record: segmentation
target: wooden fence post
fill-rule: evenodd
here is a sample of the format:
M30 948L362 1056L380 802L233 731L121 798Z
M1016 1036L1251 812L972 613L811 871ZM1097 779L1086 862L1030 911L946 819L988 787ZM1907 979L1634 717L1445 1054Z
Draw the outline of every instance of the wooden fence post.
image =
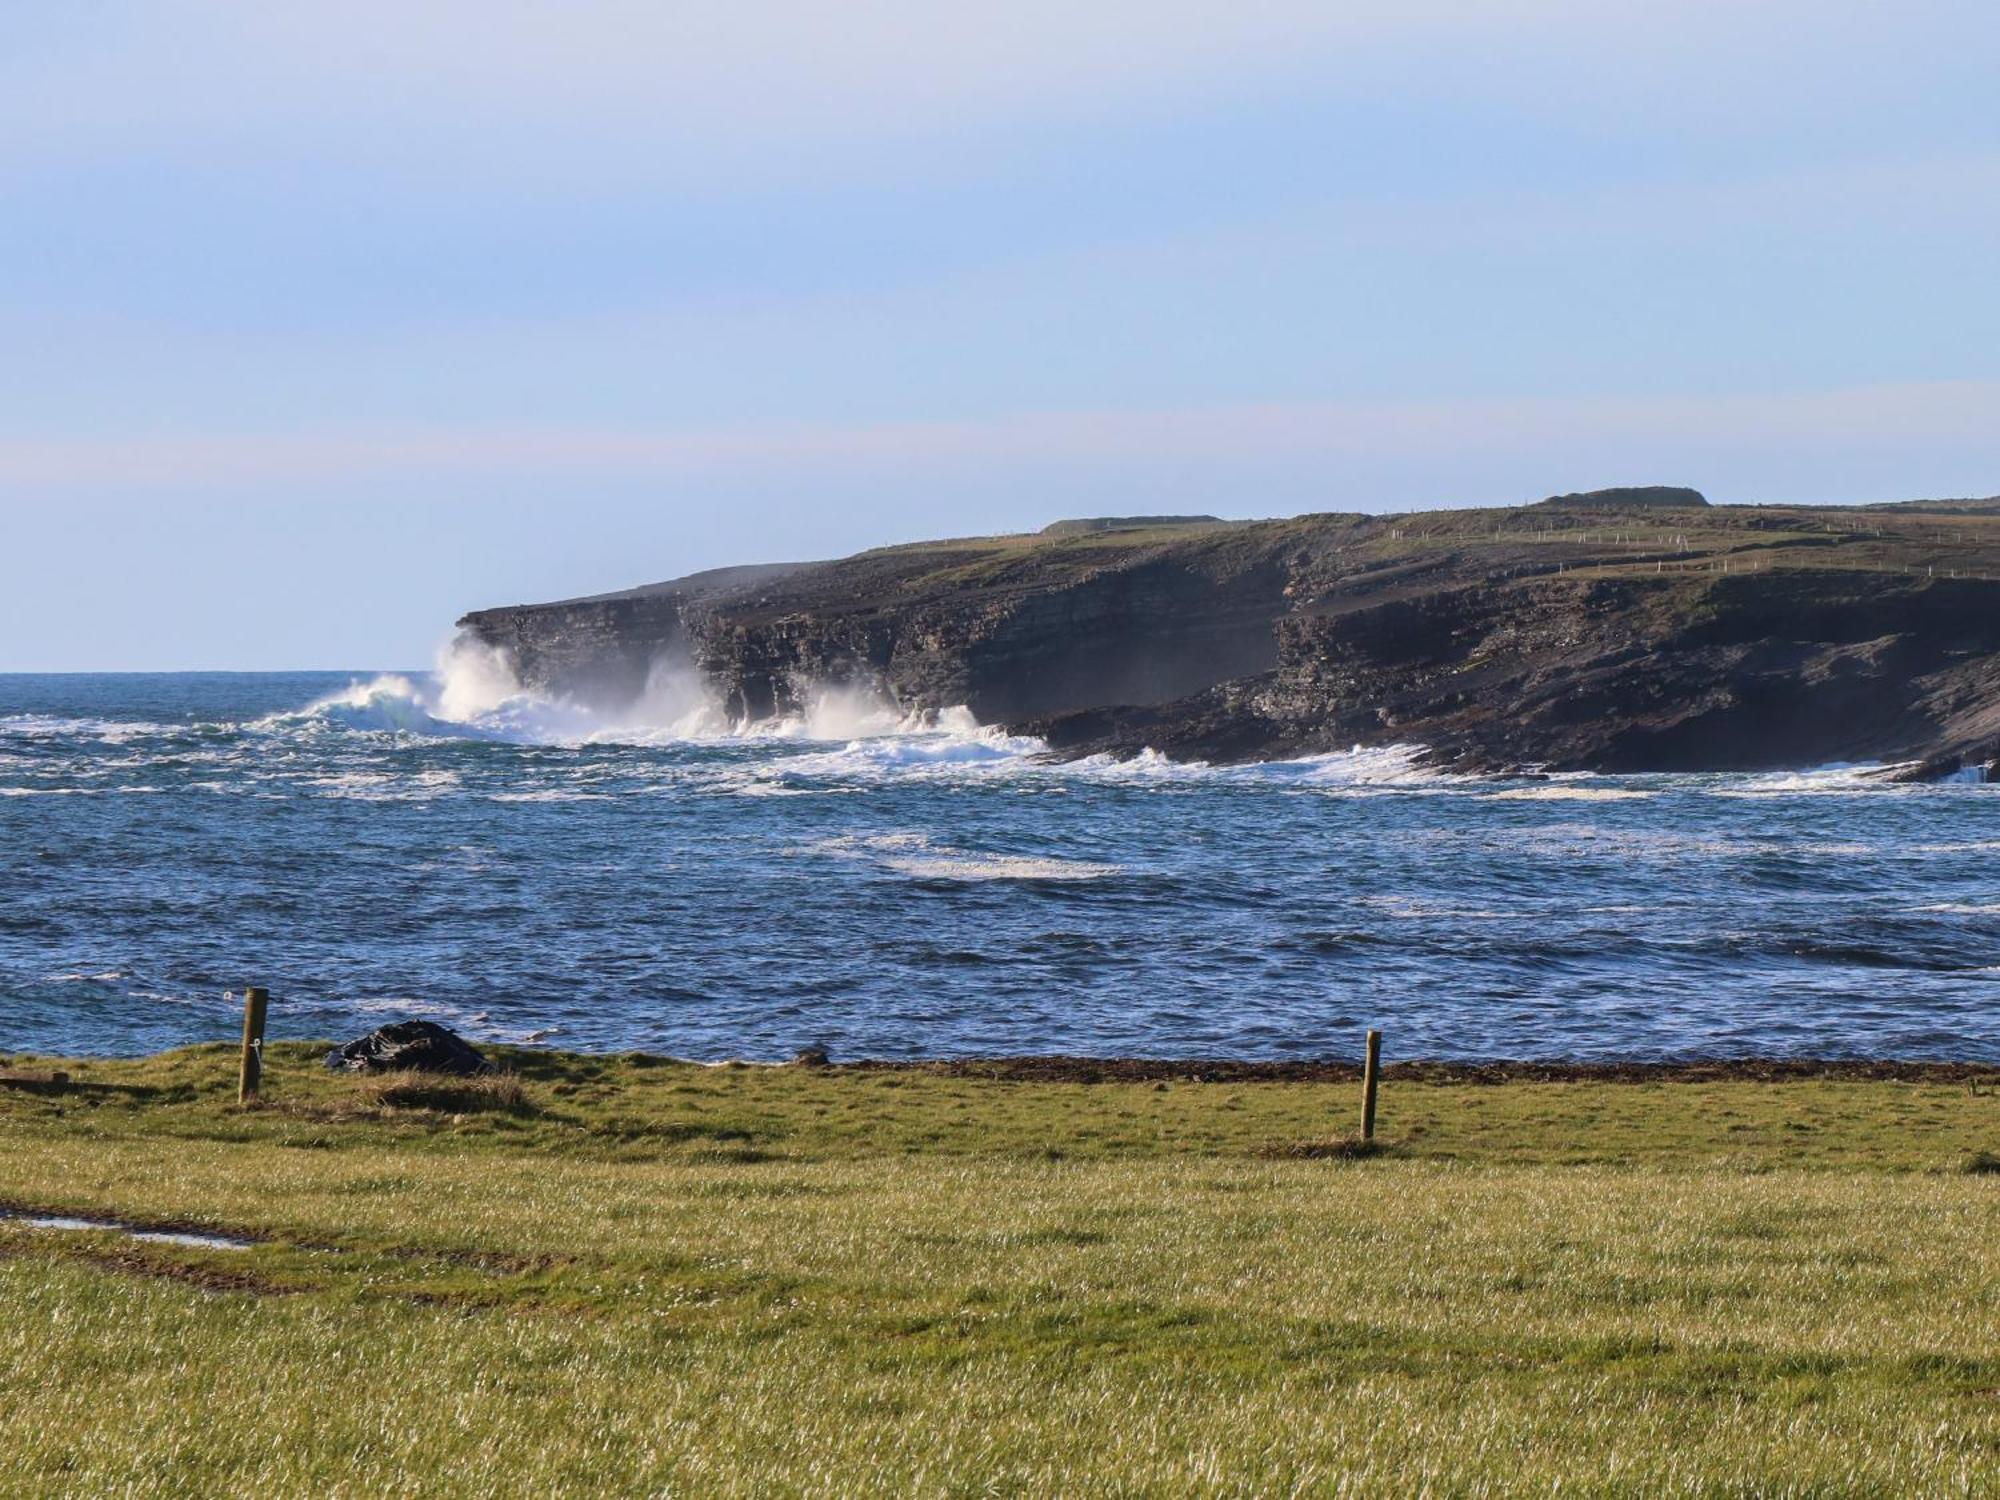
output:
M261 1055L265 1031L268 1006L268 992L263 987L249 987L245 993L244 1024L239 1084L239 1104L246 1104L257 1098L261 1077Z
M1362 1138L1364 1142L1373 1140L1374 1134L1381 1047L1381 1031L1370 1028L1366 1038L1366 1058L1364 1072L1364 1093L1362 1115Z

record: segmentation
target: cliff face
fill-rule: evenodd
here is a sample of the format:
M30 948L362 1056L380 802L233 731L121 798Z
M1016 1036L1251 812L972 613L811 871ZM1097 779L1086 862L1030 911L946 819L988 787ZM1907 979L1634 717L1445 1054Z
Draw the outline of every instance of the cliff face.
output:
M1007 722L1105 704L1152 704L1193 694L1219 681L1269 670L1277 661L1276 622L1286 609L1284 564L1262 545L1241 545L1246 527L1160 529L892 549L745 580L704 575L622 595L477 612L459 622L481 640L509 652L524 683L609 707L636 698L655 662L678 659L699 668L737 717L760 718L795 708L809 684L863 684L909 707L968 706L983 722Z
M920 545L777 569L733 569L603 598L476 612L460 624L510 655L525 683L613 708L636 697L662 660L698 668L736 717L757 718L794 708L810 684L864 684L911 708L966 704L981 720L1044 736L1059 753L1158 751L1219 761L1393 742L1418 743L1465 767L1660 770L1789 767L1846 759L1931 760L1934 772L1991 759L2000 743L2000 518L1905 513L1606 505L1595 495L1573 504L1389 518L1332 515L1256 523L1144 526Z

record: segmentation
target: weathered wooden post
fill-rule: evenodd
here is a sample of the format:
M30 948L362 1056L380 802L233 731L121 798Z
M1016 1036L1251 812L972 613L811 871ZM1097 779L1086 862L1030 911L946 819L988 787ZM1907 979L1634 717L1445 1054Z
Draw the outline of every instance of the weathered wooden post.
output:
M246 989L238 1104L246 1104L257 1098L261 1076L261 1053L264 1040L268 1006L268 992L259 986Z
M1380 1062L1381 1032L1371 1028L1367 1033L1361 1135L1364 1142L1373 1141L1374 1133Z

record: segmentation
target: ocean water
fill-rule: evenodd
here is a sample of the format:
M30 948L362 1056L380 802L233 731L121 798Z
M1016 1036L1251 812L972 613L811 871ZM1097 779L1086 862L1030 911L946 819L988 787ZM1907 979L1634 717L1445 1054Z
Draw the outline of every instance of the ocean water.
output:
M958 713L907 721L869 702L828 696L801 720L731 732L689 683L665 680L626 724L518 694L500 664L457 658L440 673L0 677L0 1050L119 1055L234 1034L245 983L270 987L274 1037L345 1039L394 1017L429 1016L480 1040L774 1060L816 1043L841 1059L1044 1053L1280 1058L1354 1056L1366 1026L1383 1028L1391 1057L1596 1059L1742 1055L1881 1056L2000 1060L2000 786L1891 787L1839 768L1792 774L1473 780L1426 773L1408 748L1220 770L1141 760L1063 765Z

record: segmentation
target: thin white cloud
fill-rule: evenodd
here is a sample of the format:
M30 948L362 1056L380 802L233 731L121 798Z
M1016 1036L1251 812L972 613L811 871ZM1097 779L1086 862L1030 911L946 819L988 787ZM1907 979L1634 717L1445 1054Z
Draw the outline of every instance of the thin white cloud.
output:
M1026 0L1002 6L939 5L935 0L423 0L303 0L260 6L225 0L169 0L149 6L56 8L32 22L16 22L0 49L0 160L33 163L202 149L225 156L277 152L525 172L540 154L578 175L648 163L662 171L782 167L787 156L823 160L829 146L892 139L907 143L968 128L1039 129L1284 86L1313 96L1475 101L1548 116L1642 113L1704 131L1784 116L1804 99L1847 110L1924 60L1911 41L1942 34L1924 21L1967 12L1956 0L1763 0L1608 6L1591 0Z
M1781 394L1276 403L1184 408L1023 414L978 421L765 424L685 430L441 427L245 436L215 435L80 442L0 442L0 492L23 501L78 490L143 494L252 487L279 498L291 487L385 477L411 481L441 475L561 481L614 478L673 482L731 479L826 482L873 478L951 482L1013 470L1087 484L1190 465L1219 484L1236 474L1255 478L1276 465L1321 477L1338 492L1345 474L1435 473L1441 455L1455 474L1522 473L1543 465L1556 485L1620 479L1572 472L1580 464L1627 463L1626 480L1664 462L1690 470L1752 452L1820 474L1848 459L1905 461L1912 476L1928 473L1926 456L1942 448L1973 470L1987 465L1987 488L2000 488L2000 382L1941 382Z

